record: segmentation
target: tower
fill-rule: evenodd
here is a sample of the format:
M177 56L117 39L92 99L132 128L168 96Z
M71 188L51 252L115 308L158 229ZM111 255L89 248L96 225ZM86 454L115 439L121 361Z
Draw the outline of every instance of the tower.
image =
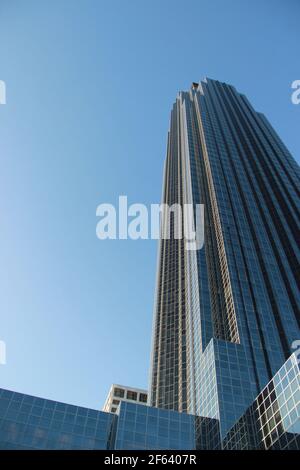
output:
M234 87L218 81L207 79L198 84L194 82L189 92L180 92L172 108L164 174L162 202L171 206L175 204L204 204L204 247L197 251L185 250L185 240L174 238L176 220L170 220L170 239L160 239L154 318L150 392L150 405L219 419L223 436L293 352L292 342L300 338L299 293L299 192L300 174L298 166L263 114L256 112L245 96L237 92Z

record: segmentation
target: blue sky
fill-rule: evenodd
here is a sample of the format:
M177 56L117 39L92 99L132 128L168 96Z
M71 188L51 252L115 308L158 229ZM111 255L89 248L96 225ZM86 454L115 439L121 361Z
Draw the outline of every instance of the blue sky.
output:
M148 381L156 259L156 241L101 241L96 238L96 206L103 202L116 203L119 195L126 194L129 202L156 203L160 201L162 174L170 109L178 91L207 76L231 83L246 94L256 109L264 112L295 157L299 161L299 135L300 107L291 103L291 82L300 78L299 61L299 26L300 4L297 0L234 0L186 1L164 0L70 0L34 1L0 0L0 77L7 85L7 104L0 107L0 199L1 221L0 244L0 338L7 343L7 365L0 367L0 387L95 408L100 408L112 382L145 387Z

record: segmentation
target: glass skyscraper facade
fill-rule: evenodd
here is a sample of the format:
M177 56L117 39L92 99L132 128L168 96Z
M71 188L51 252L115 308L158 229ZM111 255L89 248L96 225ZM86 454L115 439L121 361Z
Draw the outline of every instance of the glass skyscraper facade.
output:
M113 422L115 418L114 414L85 408L27 395L7 390L0 389L0 449L51 449L55 450L64 449L107 449L111 447L112 429Z
M0 449L100 449L104 450L141 449L199 450L204 449L300 449L300 414L299 217L299 167L264 116L254 110L246 98L231 86L217 81L207 79L200 83L194 83L189 92L180 92L172 109L165 166L162 202L169 205L204 204L204 246L198 250L186 250L187 240L175 236L178 231L175 218L170 217L170 239L160 238L154 319L150 386L148 400L145 391L113 385L105 406L106 412L75 406L0 389ZM197 228L198 219L194 216L194 224Z
M199 83L194 83L189 92L180 92L172 109L165 166L162 202L166 204L204 204L204 247L197 251L185 250L185 239L176 239L174 219L170 225L170 239L160 240L151 367L150 402L152 406L181 411L218 420L222 439L293 352L293 341L300 339L299 292L299 199L300 175L298 166L263 114L255 111L245 96L237 92L234 87L218 81L207 79Z
M187 449L191 450L196 448L196 428L195 423L197 418L192 415L179 413L171 410L161 409L129 403L122 403L118 414L117 429L115 440L115 449L138 449L142 450L151 449L165 449L182 450Z
M300 449L300 371L297 357L294 353L290 357L222 439L219 420L130 402L120 402L117 411L113 413L89 409L0 389L0 450L12 449L17 450L78 450L82 449L95 450L211 450L227 449L236 450L261 449Z
M299 361L295 355L292 355L258 396L253 403L227 434L223 443L223 448L229 450L269 449L284 450L300 450L300 384Z
M186 449L193 450L197 447L196 434L197 430L196 423L197 417L168 410L154 408L137 403L121 402L116 413L104 412L75 406L0 389L0 449L39 450L43 449L58 450L68 449L73 450L86 449L90 450L133 449L170 449L179 450Z

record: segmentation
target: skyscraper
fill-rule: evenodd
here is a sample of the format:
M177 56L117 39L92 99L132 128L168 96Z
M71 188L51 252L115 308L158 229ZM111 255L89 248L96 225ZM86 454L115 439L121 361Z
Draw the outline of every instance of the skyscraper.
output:
M212 80L206 80L199 84L194 83L190 91L180 93L172 110L164 177L163 202L169 205L205 204L205 239L203 248L198 250L187 249L188 240L176 236L183 231L184 221L163 212L164 227L170 222L170 237L160 240L154 327L150 391L148 403L146 391L112 384L103 412L32 396L0 388L0 449L102 449L106 450L135 449L153 450L254 449L300 449L300 377L299 332L299 249L298 245L299 209L299 168L264 116L254 111L247 99L231 86ZM197 228L198 220L194 210L194 223ZM181 230L175 225L180 220Z
M170 239L160 239L154 320L150 391L150 405L194 414L219 420L223 437L293 352L293 341L300 339L299 292L299 198L300 176L299 167L263 114L255 111L245 96L237 92L234 87L218 81L206 79L200 83L193 83L189 92L180 92L172 108L165 166L162 202L166 204L204 204L204 247L197 251L185 250L185 240L174 238L176 226L171 218Z

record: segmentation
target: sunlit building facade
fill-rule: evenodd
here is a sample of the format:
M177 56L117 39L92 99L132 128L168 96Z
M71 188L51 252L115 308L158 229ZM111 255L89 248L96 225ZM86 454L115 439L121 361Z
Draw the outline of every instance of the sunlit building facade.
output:
M132 401L121 401L115 412L104 412L31 396L7 390L0 389L0 450L61 450L65 449L72 450L88 449L101 450L210 450L229 449L233 450L268 449L300 450L300 374L298 357L294 353L290 357L222 439L219 420L150 406Z
M188 92L180 92L172 109L164 174L162 203L170 204L204 204L204 247L197 251L185 250L185 239L176 239L174 220L170 223L171 237L160 241L154 318L150 392L150 404L161 408L172 409L218 420L223 437L293 352L294 341L300 339L299 290L299 198L300 178L299 167L263 114L255 111L245 96L236 91L234 87L218 81L207 79L199 83L194 83Z
M106 399L102 410L106 412L116 413L121 402L138 403L143 404L147 404L148 393L147 390L125 386L118 384L112 384Z
M159 250L149 394L144 390L113 384L102 411L89 409L0 389L0 449L102 449L106 450L139 449L199 450L206 449L300 449L300 412L299 219L299 201L300 175L298 166L265 117L253 109L246 97L227 84L207 79L200 83L194 83L189 92L180 92L172 109L165 166L162 202L170 205L179 204L204 204L204 246L198 250L188 250L185 239L175 238L176 219L170 217L170 238L159 240ZM198 220L195 215L194 224L197 230Z

